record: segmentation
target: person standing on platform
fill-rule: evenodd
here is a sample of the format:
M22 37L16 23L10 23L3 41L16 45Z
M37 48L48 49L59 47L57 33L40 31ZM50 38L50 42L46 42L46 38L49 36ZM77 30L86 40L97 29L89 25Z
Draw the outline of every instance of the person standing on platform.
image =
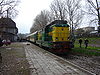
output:
M2 39L0 37L0 47L3 46Z
M88 41L89 43L88 39L86 39L84 40L85 48L89 47L88 46Z
M81 48L82 43L82 39L80 37L79 41L80 47Z

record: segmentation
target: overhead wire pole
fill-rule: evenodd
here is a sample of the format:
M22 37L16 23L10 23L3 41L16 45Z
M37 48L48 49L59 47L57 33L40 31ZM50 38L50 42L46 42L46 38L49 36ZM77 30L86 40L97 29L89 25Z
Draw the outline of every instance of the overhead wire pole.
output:
M97 7L98 19L98 26L99 24L98 29L98 33L100 33L100 11L99 13L100 8L97 0L96 1Z

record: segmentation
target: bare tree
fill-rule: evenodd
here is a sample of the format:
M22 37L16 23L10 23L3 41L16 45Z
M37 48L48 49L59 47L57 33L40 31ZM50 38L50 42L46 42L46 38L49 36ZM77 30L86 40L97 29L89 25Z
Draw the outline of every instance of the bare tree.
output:
M71 27L72 33L76 27L81 23L83 15L83 13L82 13L80 8L81 8L80 4L80 0L54 0L51 4L50 9L51 7L51 12L50 10L49 14L47 11L46 14L43 12L40 13L42 14L37 15L34 21L33 27L31 28L35 27L39 29L41 26L43 28L47 23L53 20L67 20L69 24ZM51 15L50 12L52 13ZM37 26L39 27L36 27Z
M71 29L71 34L73 38L74 34L74 29L78 27L79 24L81 24L84 13L82 12L81 5L81 0L54 0L51 4L50 9L51 7L51 12L53 13L54 17L54 19L63 20L67 20L69 24Z
M30 30L31 33L37 30L39 30L43 28L50 22L51 22L52 18L51 20L50 12L46 10L45 10L41 11L41 13L39 15L38 14L34 20L34 22Z
M91 18L90 23L94 23L99 25L98 29L99 27L99 33L100 31L100 1L98 0L86 0L88 4L88 12L86 12L88 15L92 17L92 20Z
M51 7L51 12L53 12L55 19L59 19L62 20L67 19L67 20L71 26L74 22L74 26L77 27L77 24L78 26L81 21L82 16L83 18L83 13L82 13L80 4L81 0L54 0L51 4L50 9ZM72 23L72 21L73 21L73 22Z
M71 26L72 34L73 32L73 30L78 27L78 26L82 21L82 20L84 13L82 13L81 3L80 5L81 0L66 0L66 9L65 7L66 13L66 18L68 22Z
M17 4L18 6L19 0L0 0L0 17L8 17L12 18L16 16L18 12L16 9Z
M65 4L64 0L54 0L51 4L51 6L50 6L53 17L54 21L55 19L60 20L64 20L65 18L66 13L65 10Z
M82 13L80 4L81 0L54 0L51 4L50 9L51 7L51 12L53 13L54 17L54 19L63 20L67 20L70 25L71 25L71 29L73 30L75 28L81 23L83 15L83 13Z

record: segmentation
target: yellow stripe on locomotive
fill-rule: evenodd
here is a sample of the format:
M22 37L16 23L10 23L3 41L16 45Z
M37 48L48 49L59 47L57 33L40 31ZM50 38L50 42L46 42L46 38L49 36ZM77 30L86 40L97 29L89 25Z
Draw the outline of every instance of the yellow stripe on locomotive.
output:
M41 40L42 38L42 31L38 31L38 40Z
M54 33L57 32L61 32L68 33L69 31L69 27L53 27L53 31Z

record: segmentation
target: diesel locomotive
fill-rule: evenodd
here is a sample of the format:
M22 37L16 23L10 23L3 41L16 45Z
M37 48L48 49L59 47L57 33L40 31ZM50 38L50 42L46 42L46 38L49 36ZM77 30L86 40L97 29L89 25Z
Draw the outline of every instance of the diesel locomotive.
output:
M37 44L38 45L42 47L47 48L47 50L48 50L54 53L60 54L64 54L68 53L71 49L73 45L71 41L70 40L70 28L68 24L67 25L67 21L63 20L56 20L52 22L46 26L42 30L38 31L35 32L27 36L27 40L29 40L29 41Z

